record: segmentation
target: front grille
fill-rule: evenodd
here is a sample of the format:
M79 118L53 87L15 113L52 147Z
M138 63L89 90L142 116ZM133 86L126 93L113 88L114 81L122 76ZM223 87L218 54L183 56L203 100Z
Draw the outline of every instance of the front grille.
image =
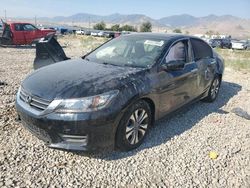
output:
M34 108L39 111L43 111L44 110L49 106L50 102L50 101L44 99L38 98L40 97L33 96L28 93L22 89L20 91L20 99L24 102L28 104L33 108Z

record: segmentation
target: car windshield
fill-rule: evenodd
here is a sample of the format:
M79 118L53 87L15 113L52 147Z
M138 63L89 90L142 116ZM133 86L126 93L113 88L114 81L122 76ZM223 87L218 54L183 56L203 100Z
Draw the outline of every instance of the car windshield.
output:
M145 68L153 65L162 52L166 44L166 41L161 39L149 38L143 36L133 35L128 35L126 36L122 36L116 39L110 41L94 51L92 53L85 57L85 59L99 63L110 64L119 66L140 67Z

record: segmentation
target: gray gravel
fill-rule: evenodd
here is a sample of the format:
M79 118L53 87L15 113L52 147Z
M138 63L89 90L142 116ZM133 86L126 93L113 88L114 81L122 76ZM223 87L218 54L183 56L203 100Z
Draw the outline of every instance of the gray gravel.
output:
M73 153L46 148L43 143L24 129L16 119L16 114L14 106L15 94L21 82L32 69L32 64L34 57L35 49L29 48L0 48L0 81L8 84L0 84L0 187L115 187L243 187L250 187L250 121L232 109L240 109L245 113L250 114L250 74L246 72L236 72L230 69L226 70L219 97L215 103L211 104L199 102L183 109L173 116L160 120L148 135L143 145L137 149L128 153L114 152L89 154L85 153ZM71 41L65 50L67 54L74 53L70 55L76 57L84 51ZM209 154L212 150L218 153L218 159L210 159ZM61 43L68 42L67 39L61 39Z

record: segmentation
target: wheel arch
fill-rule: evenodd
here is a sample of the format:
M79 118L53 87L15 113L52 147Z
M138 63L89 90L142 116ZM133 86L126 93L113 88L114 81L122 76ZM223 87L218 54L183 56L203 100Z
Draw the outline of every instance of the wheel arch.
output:
M146 96L143 97L139 98L138 98L135 100L134 100L128 104L126 106L122 111L122 115L121 115L119 120L118 123L118 124L119 125L122 119L122 118L127 110L134 104L140 101L145 101L148 105L149 103L149 106L151 110L152 120L151 125L155 125L154 124L156 117L156 106L154 101L152 101L154 100ZM115 136L117 131L118 126L117 127L116 125Z
M155 104L153 100L147 97L142 97L144 98L141 98L137 101L142 100L148 103L150 107L151 111L152 119L151 125L155 125L154 124L156 113Z
M126 111L128 111L131 106L141 101L146 102L148 104L151 111L151 126L155 125L154 124L156 112L154 100L149 97L145 96L144 97L138 98L129 103L123 111L119 121L118 124L118 125L115 130L114 143L115 150L116 149L120 147L117 144L117 140L119 137L119 133L118 129L120 124L123 120L123 116L125 115Z

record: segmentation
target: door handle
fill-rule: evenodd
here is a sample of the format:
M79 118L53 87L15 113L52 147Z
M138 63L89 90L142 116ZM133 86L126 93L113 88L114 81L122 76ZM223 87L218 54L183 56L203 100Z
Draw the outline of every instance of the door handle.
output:
M196 68L197 69L192 69L191 72L193 73L197 73L198 69Z
M209 67L214 66L212 65L216 64L216 61L213 61L209 63L208 66Z

